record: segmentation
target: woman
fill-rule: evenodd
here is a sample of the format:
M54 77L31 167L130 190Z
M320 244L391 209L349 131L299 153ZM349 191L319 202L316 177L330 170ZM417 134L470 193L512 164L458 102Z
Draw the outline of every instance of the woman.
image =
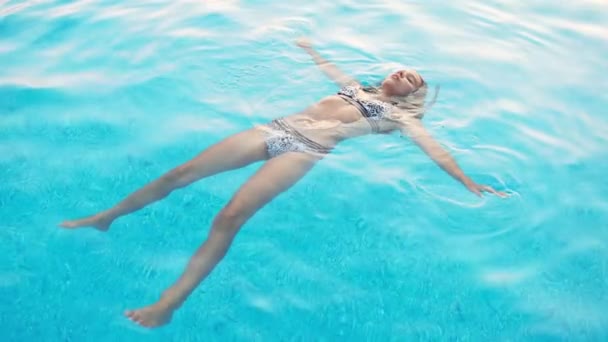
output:
M475 194L479 195L483 192L505 195L487 186L478 185L464 174L452 158L425 130L421 123L427 89L427 85L421 76L413 70L400 70L386 77L379 87L364 87L320 56L307 40L301 39L297 44L311 55L314 61L324 73L342 88L338 93L324 98L299 113L274 120L268 124L250 129L234 135L210 147L188 162L174 169L132 194L112 208L87 218L64 222L60 225L66 228L91 226L105 232L114 220L161 199L176 189L184 187L198 180L218 173L243 167L252 163L265 160L264 165L237 191L229 202L215 217L207 239L199 248L189 262L186 269L176 283L165 291L157 302L144 308L126 311L125 315L142 326L153 327L168 323L174 312L209 274L224 256L241 226L261 208L304 176L310 169L339 143L347 139L372 133L384 133L399 131L408 136L441 167Z

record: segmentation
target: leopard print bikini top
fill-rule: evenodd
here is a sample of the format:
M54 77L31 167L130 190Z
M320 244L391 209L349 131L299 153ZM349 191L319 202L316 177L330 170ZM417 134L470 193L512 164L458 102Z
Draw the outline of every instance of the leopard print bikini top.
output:
M379 132L378 121L384 118L389 114L390 114L393 108L393 104L378 100L368 100L359 98L357 94L360 87L352 85L342 87L337 94L345 100L356 107L367 120L372 128L372 131Z

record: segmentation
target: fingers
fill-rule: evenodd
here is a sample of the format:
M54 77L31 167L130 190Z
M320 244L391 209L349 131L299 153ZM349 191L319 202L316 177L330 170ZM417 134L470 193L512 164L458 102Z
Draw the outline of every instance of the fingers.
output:
M483 193L485 192L490 193L503 198L508 197L507 193L501 192L496 190L490 186L474 185L470 186L468 186L468 189L472 192L479 197L483 197Z
M470 191L479 197L482 197L482 194L479 187L477 185L473 184L467 184L466 186L469 191Z
M506 193L497 191L491 187L489 186L485 186L481 187L482 191L491 193L500 197L507 197Z
M296 43L299 47L306 48L311 48L312 46L312 44L309 39L303 37L296 39Z

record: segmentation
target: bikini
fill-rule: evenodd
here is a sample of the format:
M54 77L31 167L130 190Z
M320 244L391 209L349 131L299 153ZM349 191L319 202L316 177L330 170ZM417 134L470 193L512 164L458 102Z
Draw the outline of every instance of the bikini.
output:
M359 86L344 86L337 94L346 101L355 106L367 120L371 127L373 133L379 133L379 126L378 122L389 114L393 105L389 103L377 100L368 100L362 99L357 96L359 88Z
M269 157L273 158L287 152L305 152L323 155L328 153L332 150L304 136L291 126L283 119L279 118L274 120L265 126L266 136L266 140L265 140Z
M305 152L324 155L328 153L332 150L311 140L300 133L291 126L283 119L280 118L273 120L270 124L265 125L267 134L266 139L267 150L270 157L272 158L287 152ZM379 121L386 117L390 113L393 104L377 100L367 100L359 98L357 95L360 86L348 85L340 89L337 94L340 97L357 108L370 125L372 132L379 133Z

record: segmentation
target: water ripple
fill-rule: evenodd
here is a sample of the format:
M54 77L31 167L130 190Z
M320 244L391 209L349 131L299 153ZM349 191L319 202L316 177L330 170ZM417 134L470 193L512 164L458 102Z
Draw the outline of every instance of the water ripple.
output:
M485 1L471 0L446 3L389 1L311 1L295 6L287 2L209 1L180 0L171 2L61 1L0 1L0 204L3 262L0 266L0 303L22 308L0 316L10 340L26 340L44 334L58 340L121 340L140 339L141 332L119 318L123 308L153 301L176 277L204 237L215 214L259 164L202 181L118 222L110 235L55 230L55 221L102 209L228 135L300 109L337 89L292 41L299 36L309 36L323 55L366 83L374 83L398 67L417 67L431 86L441 85L438 102L424 118L427 127L473 179L511 193L509 199L473 196L406 139L397 135L371 136L343 143L295 186L257 214L242 231L226 259L181 310L170 327L145 335L156 340L196 340L215 335L223 339L266 340L307 340L384 340L399 336L405 339L470 340L520 339L605 340L608 334L602 308L606 307L608 215L607 147L608 63L608 7L604 1L588 0L574 3Z

